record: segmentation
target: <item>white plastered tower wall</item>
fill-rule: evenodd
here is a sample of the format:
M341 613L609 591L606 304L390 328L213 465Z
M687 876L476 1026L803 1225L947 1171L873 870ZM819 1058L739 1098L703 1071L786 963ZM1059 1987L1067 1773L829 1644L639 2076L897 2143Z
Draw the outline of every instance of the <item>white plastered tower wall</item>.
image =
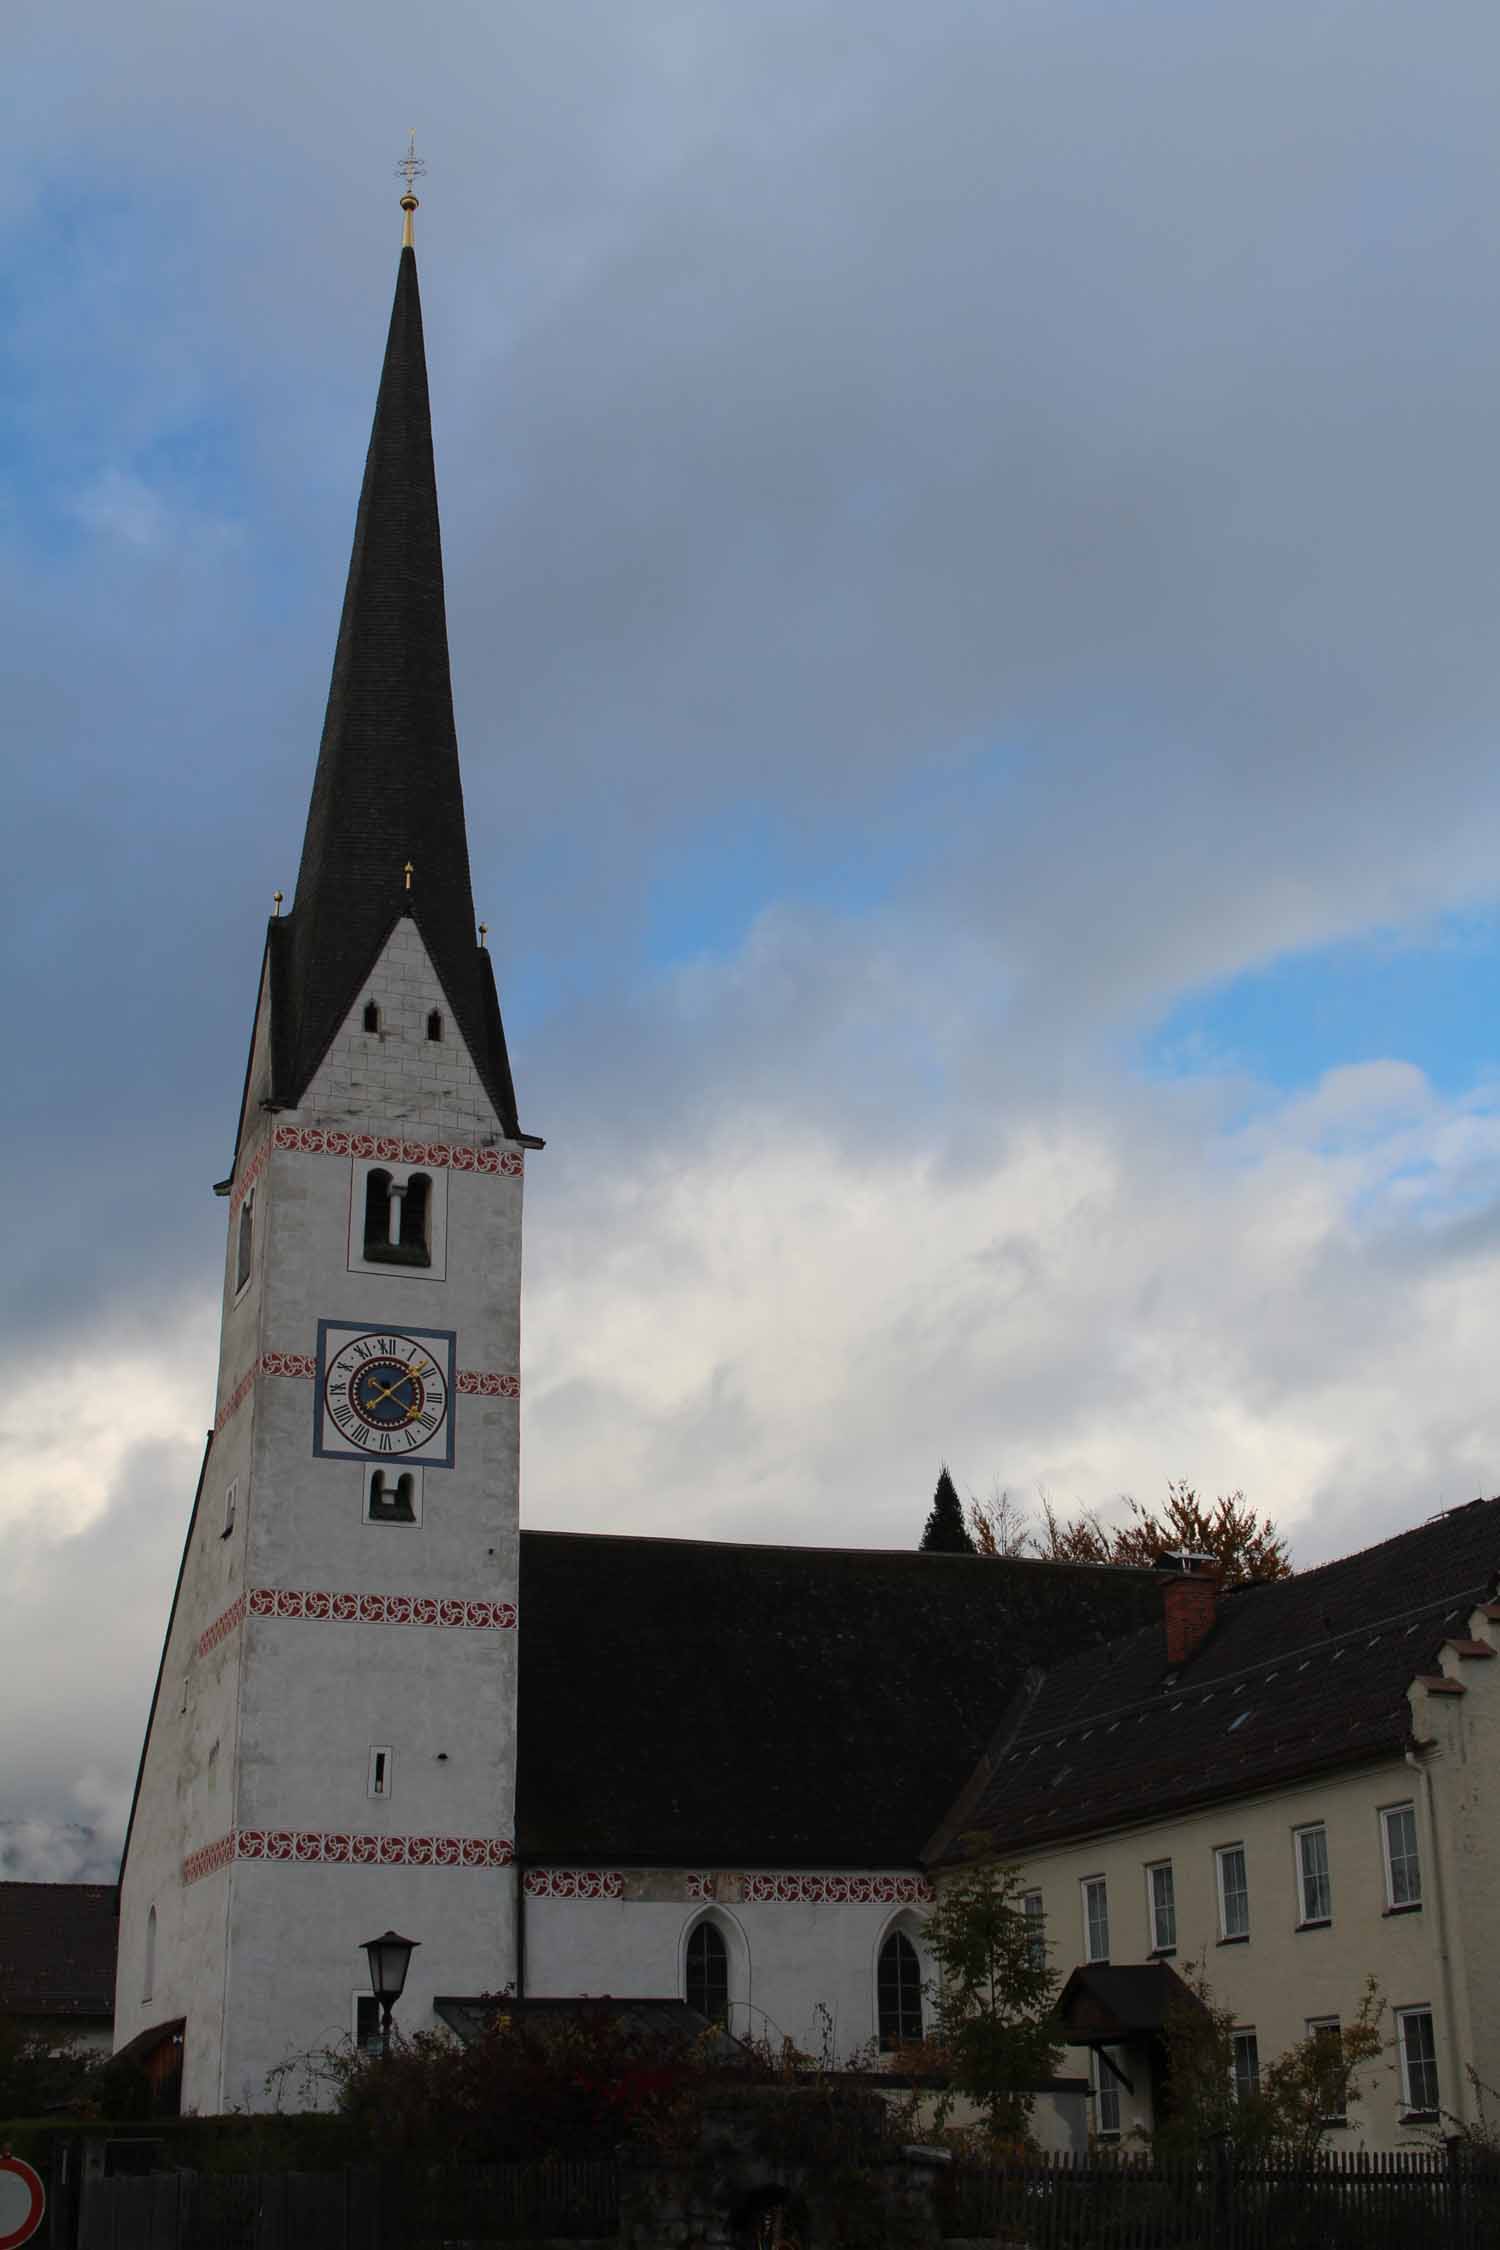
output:
M268 996L262 992L230 1218L218 1410L143 1771L124 1882L117 2038L184 2016L184 2107L266 2106L268 2074L299 2054L346 2038L365 1971L361 1941L391 1926L420 1941L401 2011L410 2027L430 2021L433 1994L501 1989L515 1974L510 1846L514 1812L521 1148L505 1137L413 918L400 918L297 1108L268 1113ZM453 1467L423 1466L419 1522L366 1521L364 1466L314 1453L319 1322L359 1331L453 1335ZM428 1268L363 1263L357 1185L378 1156L442 1178L442 1255ZM235 1290L244 1194L254 1194L251 1279ZM158 1914L151 1999L143 1998L147 1916ZM388 1757L388 1793L369 1796L371 1750ZM223 1537L223 1491L238 1479L235 1528Z

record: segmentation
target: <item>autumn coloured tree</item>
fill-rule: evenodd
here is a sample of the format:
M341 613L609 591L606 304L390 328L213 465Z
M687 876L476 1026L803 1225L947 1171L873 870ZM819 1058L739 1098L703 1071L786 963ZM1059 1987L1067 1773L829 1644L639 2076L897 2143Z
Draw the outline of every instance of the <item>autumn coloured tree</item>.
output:
M1005 1491L984 1502L971 1499L968 1518L977 1553L996 1555L1031 1554L1048 1560L1150 1567L1164 1554L1184 1550L1215 1558L1226 1587L1289 1577L1293 1571L1286 1543L1269 1517L1258 1518L1241 1489L1204 1504L1186 1479L1168 1484L1166 1503L1158 1512L1125 1495L1128 1517L1123 1523L1109 1524L1097 1510L1086 1510L1066 1521L1044 1495L1039 1523L1034 1527Z

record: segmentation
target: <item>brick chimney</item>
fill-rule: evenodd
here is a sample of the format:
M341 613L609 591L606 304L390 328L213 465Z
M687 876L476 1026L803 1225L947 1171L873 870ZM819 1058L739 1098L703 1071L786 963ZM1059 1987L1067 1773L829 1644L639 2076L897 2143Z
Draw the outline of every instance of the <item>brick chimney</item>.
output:
M1162 1574L1168 1669L1175 1672L1188 1662L1210 1634L1215 1621L1218 1592L1222 1571L1214 1556L1181 1550L1163 1553L1155 1566Z

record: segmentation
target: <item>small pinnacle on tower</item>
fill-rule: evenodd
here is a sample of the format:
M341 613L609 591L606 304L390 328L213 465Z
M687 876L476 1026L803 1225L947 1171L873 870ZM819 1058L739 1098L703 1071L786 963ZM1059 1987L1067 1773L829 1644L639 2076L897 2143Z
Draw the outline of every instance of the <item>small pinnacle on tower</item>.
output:
M413 862L408 859L404 865L404 887L407 892L411 892L414 869Z
M420 203L413 190L414 179L425 174L427 169L426 163L415 154L415 129L410 130L407 154L395 168L398 175L405 178L405 190L399 202L404 213L403 248L414 247L413 216Z
M478 925L478 935L481 949L485 948L488 934L488 924L481 921Z

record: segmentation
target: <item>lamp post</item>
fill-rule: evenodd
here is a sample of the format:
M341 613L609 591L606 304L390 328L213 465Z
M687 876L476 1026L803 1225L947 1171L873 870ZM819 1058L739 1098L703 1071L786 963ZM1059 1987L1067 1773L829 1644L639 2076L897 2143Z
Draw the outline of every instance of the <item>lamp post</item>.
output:
M419 1942L408 1939L390 1929L380 1936L364 1942L363 1949L367 1955L373 1994L381 2010L381 2052L383 2061L389 2060L392 2011L403 1990L411 1957Z

